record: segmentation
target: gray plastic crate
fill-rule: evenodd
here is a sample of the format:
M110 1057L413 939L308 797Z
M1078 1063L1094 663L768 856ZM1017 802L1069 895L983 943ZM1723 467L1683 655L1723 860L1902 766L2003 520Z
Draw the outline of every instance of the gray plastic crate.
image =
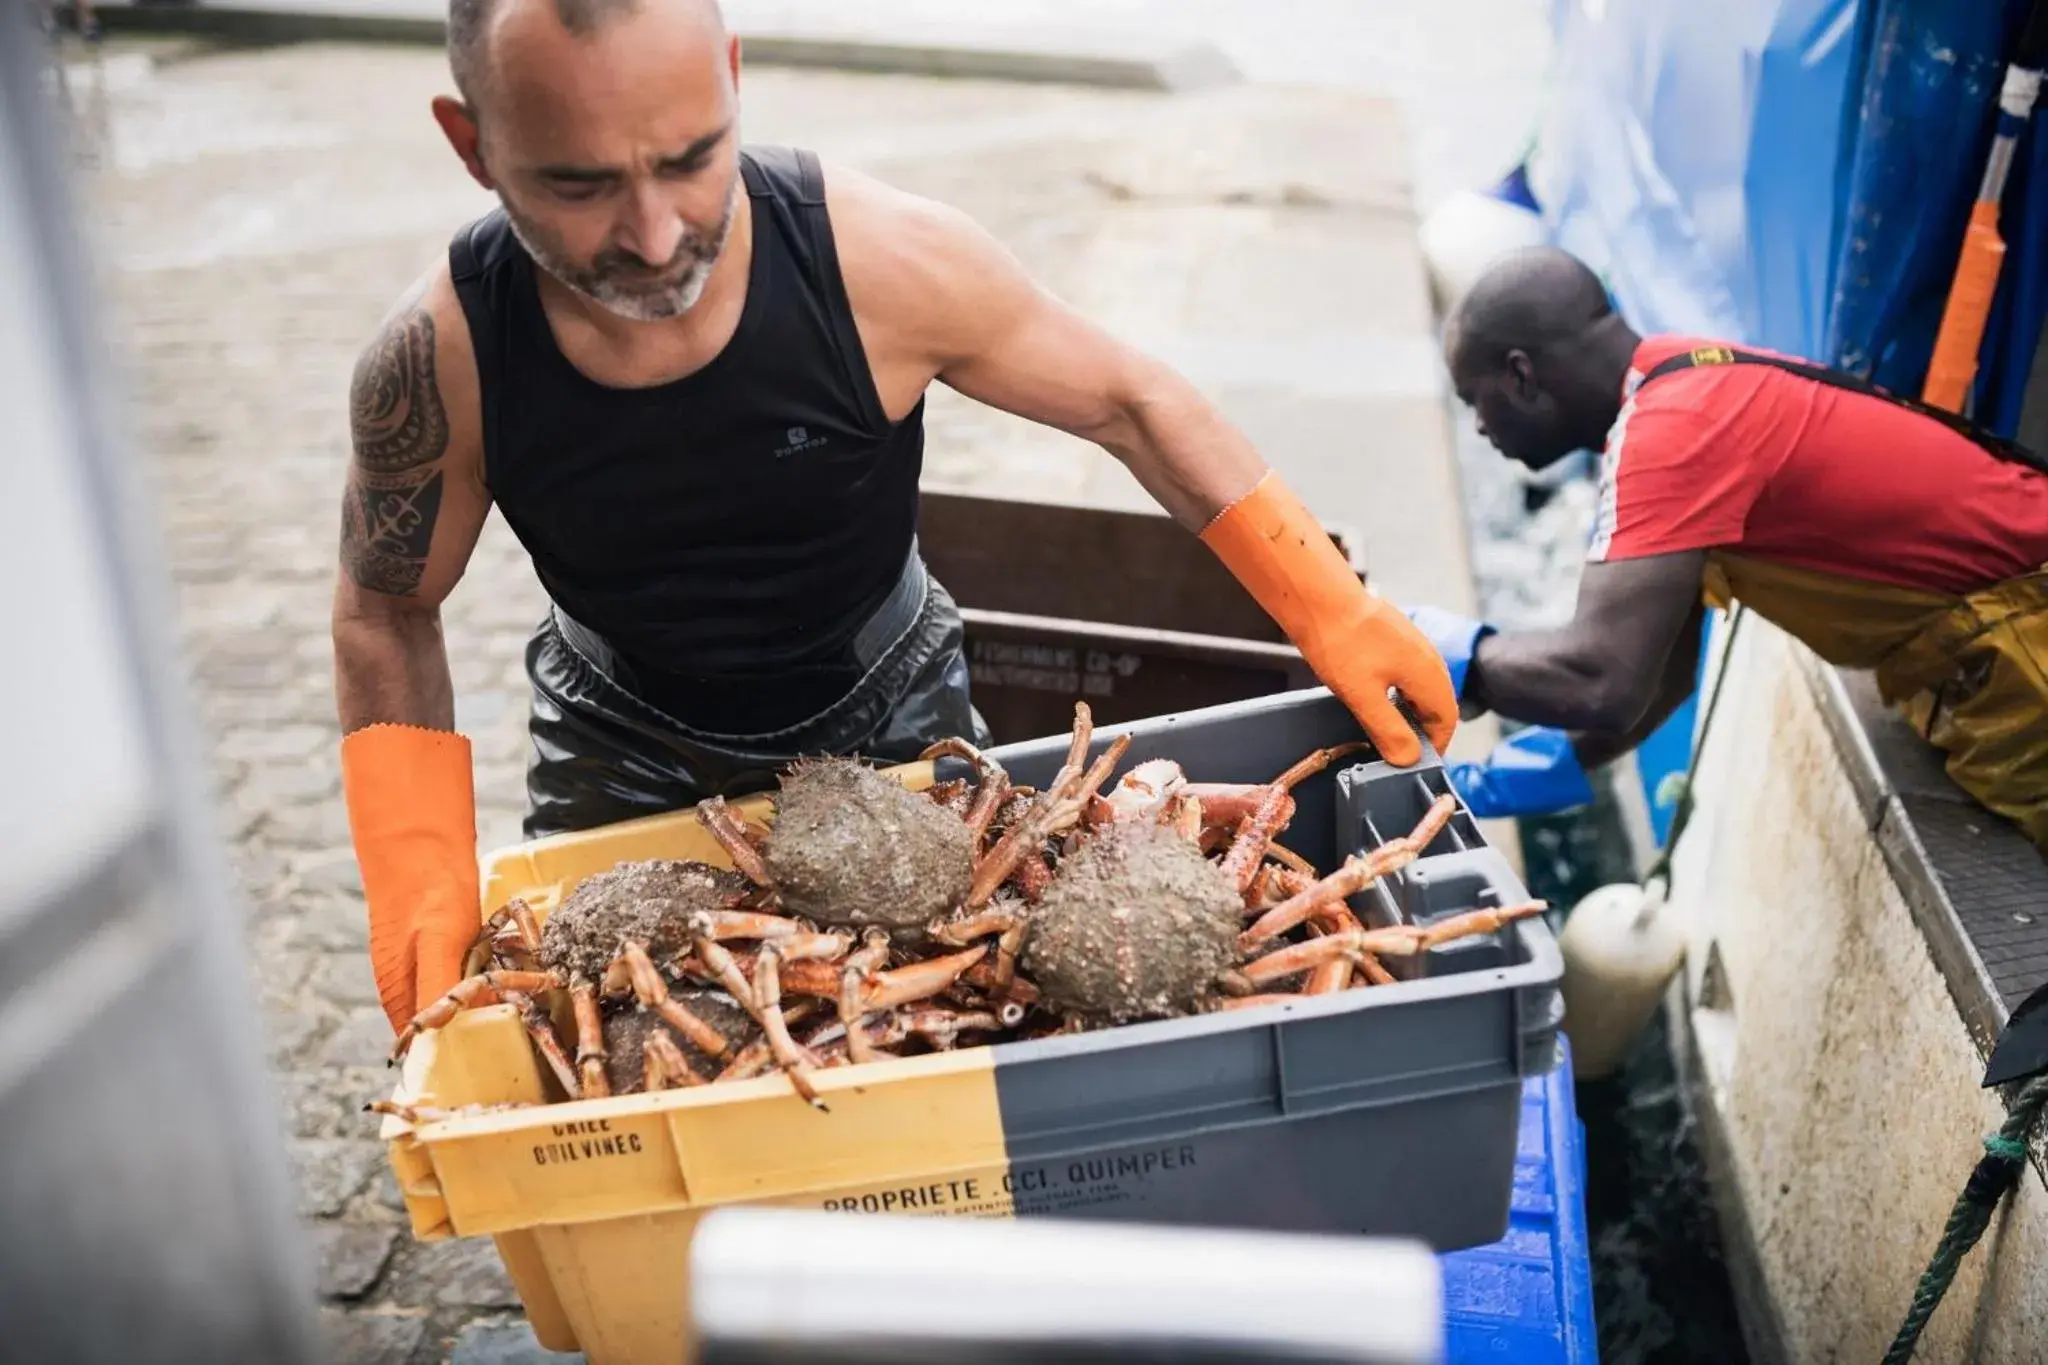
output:
M1521 922L1472 951L1434 950L1410 980L1276 1005L996 1047L996 1078L1017 1213L1418 1237L1441 1250L1495 1242L1507 1229L1523 1077L1552 1069L1562 1015L1560 955L1549 927L1538 918ZM1265 782L1310 751L1361 737L1354 719L1322 689L1256 699L1097 731L1095 753L1121 732L1134 737L1124 764L1170 756L1196 781ZM1338 773L1324 772L1300 784L1286 844L1327 872L1346 854L1409 830L1446 781L1433 754L1416 770L1364 763ZM1359 898L1375 924L1523 900L1521 885L1462 810L1442 837L1392 885ZM1054 737L992 750L1018 782L1045 786L1063 759L1067 740ZM942 778L966 774L946 764Z

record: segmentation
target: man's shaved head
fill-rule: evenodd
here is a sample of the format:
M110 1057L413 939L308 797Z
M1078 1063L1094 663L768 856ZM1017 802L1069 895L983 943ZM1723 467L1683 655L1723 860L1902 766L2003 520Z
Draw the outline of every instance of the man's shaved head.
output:
M474 178L498 195L514 231L536 264L574 292L631 321L662 321L688 312L709 282L740 206L737 42L726 33L716 0L451 0L447 35L451 65L463 98L435 100L434 116Z
M1629 357L1638 339L1615 312L1601 280L1577 258L1553 247L1514 251L1491 267L1454 306L1444 331L1444 354L1460 399L1475 408L1482 432L1506 455L1539 469L1578 449L1597 446L1616 415Z
M1534 353L1575 337L1613 312L1607 292L1596 275L1576 257L1554 247L1535 247L1516 251L1491 267L1456 304L1446 329L1446 350L1455 354L1458 348L1470 348L1479 356L1502 357L1512 348Z
M723 19L716 0L450 0L446 25L447 52L455 82L464 99L474 108L487 78L489 35L501 11L537 6L551 12L555 22L571 36L588 39L611 21L637 13L644 4L663 4L689 10L723 30Z

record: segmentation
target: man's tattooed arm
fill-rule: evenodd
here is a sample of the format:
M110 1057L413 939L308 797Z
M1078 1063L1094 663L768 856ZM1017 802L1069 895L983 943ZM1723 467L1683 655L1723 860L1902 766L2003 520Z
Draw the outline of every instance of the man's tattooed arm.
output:
M337 710L345 733L375 723L400 723L446 730L454 726L453 692L439 607L463 574L491 502L483 479L476 385L460 308L444 275L427 280L414 300L400 307L364 353L351 382L350 407L353 451L344 492L333 626Z
M449 448L449 426L435 372L434 322L424 307L416 307L390 322L357 364L351 389L351 422L355 457L345 494L341 541L343 565L357 586L390 596L412 596L420 590L441 505L444 474L437 466Z

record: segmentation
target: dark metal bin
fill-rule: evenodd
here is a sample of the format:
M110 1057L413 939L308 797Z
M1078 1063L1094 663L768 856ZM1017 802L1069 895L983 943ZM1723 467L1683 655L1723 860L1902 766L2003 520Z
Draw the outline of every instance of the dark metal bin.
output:
M927 491L922 494L919 536L924 560L961 606L976 704L999 744L1059 733L1070 725L1074 701L1086 700L1100 723L1115 724L1315 686L1316 679L1279 629L1198 538L1163 515ZM1333 529L1331 535L1364 580L1353 537Z

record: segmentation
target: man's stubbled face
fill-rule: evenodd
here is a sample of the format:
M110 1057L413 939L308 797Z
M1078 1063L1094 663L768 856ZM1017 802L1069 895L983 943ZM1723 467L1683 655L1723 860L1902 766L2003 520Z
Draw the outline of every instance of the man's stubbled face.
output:
M726 244L737 205L740 182L736 167L720 212L714 220L702 224L679 218L675 248L666 261L648 262L632 248L613 242L580 259L545 210L529 214L501 189L500 197L515 235L539 267L565 285L625 319L648 322L678 317L694 306Z

